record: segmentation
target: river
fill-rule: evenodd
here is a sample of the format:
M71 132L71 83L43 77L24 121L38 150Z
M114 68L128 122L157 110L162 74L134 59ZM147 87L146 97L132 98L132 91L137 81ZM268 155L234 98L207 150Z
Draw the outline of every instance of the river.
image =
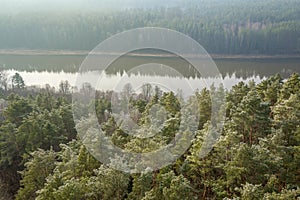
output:
M165 80L168 83L175 83L176 87L180 88L184 82L188 82L196 87L200 89L205 86L211 81L202 78L194 72L186 61L180 58L165 58L141 57L123 56L111 64L101 79L101 89L111 89L117 87L117 83L126 81L131 83L137 87L144 83L162 82L161 85L163 85ZM12 75L17 72L22 76L26 85L31 86L33 85L42 87L46 84L57 88L59 84L62 80L68 80L71 85L75 85L78 80L78 71L82 62L84 61L85 55L2 55L0 57L0 67L10 75ZM300 57L298 58L219 58L213 60L221 74L226 88L230 88L237 83L241 81L248 81L253 80L257 83L269 77L278 73L284 78L286 78L295 72L300 73ZM168 66L177 71L179 76L165 76L165 73L160 74L161 70L156 70L155 73L151 73L151 70L139 70L131 71L135 67L143 65L146 63L159 63L163 66ZM99 79L100 74L96 71L91 70L83 73L88 73L92 80Z

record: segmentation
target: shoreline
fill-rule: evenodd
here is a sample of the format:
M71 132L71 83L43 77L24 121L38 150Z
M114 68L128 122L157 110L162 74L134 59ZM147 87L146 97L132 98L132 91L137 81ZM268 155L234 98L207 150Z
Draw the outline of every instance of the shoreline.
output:
M57 50L26 50L4 49L0 49L0 55L25 56L86 56L88 55L90 51L85 51ZM254 54L210 54L211 58L214 59L289 59L296 58L294 59L300 58L300 54L282 54L274 55ZM130 53L127 55L131 56L142 57L178 57L171 54L152 54L147 53L147 54L143 53L139 54L135 53ZM110 53L106 55L117 55L117 53Z

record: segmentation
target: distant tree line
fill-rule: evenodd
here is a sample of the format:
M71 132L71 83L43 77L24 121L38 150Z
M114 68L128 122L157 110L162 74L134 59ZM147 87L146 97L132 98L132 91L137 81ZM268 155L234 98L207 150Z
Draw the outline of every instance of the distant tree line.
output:
M148 26L163 27L177 30L190 36L206 48L209 53L224 54L296 54L300 52L300 5L296 0L280 1L267 0L265 1L243 1L239 0L223 1L190 1L189 5L182 8L177 7L140 9L131 9L107 12L103 11L84 12L46 13L37 13L2 14L0 18L0 48L7 49L15 48L34 49L58 49L81 50L90 50L102 41L112 35L129 29Z

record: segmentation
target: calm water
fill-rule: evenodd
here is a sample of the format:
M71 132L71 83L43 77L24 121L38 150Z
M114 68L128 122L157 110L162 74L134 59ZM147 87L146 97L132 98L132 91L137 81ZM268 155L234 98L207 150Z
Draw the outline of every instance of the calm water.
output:
M168 84L172 83L180 89L184 89L187 82L195 87L200 88L204 87L210 84L212 80L201 78L199 74L196 74L188 63L184 60L180 58L167 58L141 57L123 56L117 60L108 68L100 80L100 76L99 72L91 70L86 72L94 82L97 82L101 89L108 89L117 88L119 83L129 82L137 89L141 84L159 82L163 85L165 80ZM78 75L78 70L85 56L72 56L68 55L62 56L16 55L0 55L0 67L11 75L17 72L23 77L26 85L33 85L44 86L46 83L57 88L61 80L68 80L74 86ZM300 58L293 58L289 59L215 59L214 61L222 75L225 87L229 88L240 81L246 81L253 80L258 82L277 73L279 73L284 79L295 72L300 73ZM161 70L154 70L156 72L153 75L153 70L132 70L137 66L143 65L146 63L159 63L165 66L169 66L179 74L177 75L166 76Z

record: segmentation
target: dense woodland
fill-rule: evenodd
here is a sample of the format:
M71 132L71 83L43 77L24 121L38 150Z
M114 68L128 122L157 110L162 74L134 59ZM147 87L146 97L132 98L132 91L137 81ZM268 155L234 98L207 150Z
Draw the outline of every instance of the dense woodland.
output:
M75 10L59 12L40 10L36 10L29 12L22 12L10 13L3 12L0 16L0 49L46 49L91 50L102 41L114 34L137 27L163 27L177 30L190 36L201 44L209 53L222 54L296 54L300 52L300 4L298 0L294 0L278 1L274 0L258 1L241 1L243 0L217 1L202 0L200 1L188 1L185 3L181 2L182 7L177 6L161 7L159 6L142 8L136 7L111 10L108 11L95 9L81 11Z
M16 73L12 76L5 71L0 71L0 200L101 200L181 200L204 199L245 200L292 200L300 198L300 75L295 73L286 78L278 75L269 76L283 69L265 67L260 75L270 77L259 82L241 82L229 89L215 85L195 92L188 100L194 107L188 108L198 114L196 130L180 130L179 125L189 122L189 117L181 113L183 98L181 93L165 92L148 84L143 85L141 93L133 94L129 84L121 91L99 91L84 83L81 88L74 88L66 81L62 81L57 89L47 85L40 87L26 86L21 75ZM176 0L171 4L167 5L160 0L145 0L145 4L136 6L139 0L132 0L124 7L121 0L101 1L88 0L86 7L79 6L69 10L66 2L61 4L61 8L55 8L54 0L47 2L51 10L40 4L28 10L22 8L22 1L12 0L20 8L7 6L9 1L3 0L7 5L0 6L0 49L61 50L91 50L98 44L110 36L132 28L145 27L165 27L185 33L200 43L211 54L286 54L300 55L300 0L196 0ZM171 164L153 171L138 173L127 173L110 167L93 157L79 135L79 128L75 120L89 124L90 110L95 110L96 118L103 132L115 145L126 151L140 153L151 152L168 145L176 135L182 134L182 140L190 131L195 135L188 149ZM154 135L148 138L140 138L126 132L116 119L121 116L113 115L113 100L121 105L120 110L128 109L131 119L141 127L140 134L148 134L153 130L146 128L158 124L161 129ZM25 65L26 58L34 61L33 57L16 58L12 55L4 58L0 63L5 64L5 59L14 60L18 70L36 70L34 66ZM57 57L53 57L49 62L44 62L37 70L62 70ZM225 113L224 123L220 130L212 126L217 121L213 112ZM93 97L87 107L71 98L80 93L87 97ZM76 71L83 58L70 58L75 64L70 65L64 60L69 71ZM251 69L242 68L236 75L242 77L255 72ZM215 142L210 150L207 140L211 136ZM199 156L205 148L209 149L207 155ZM121 165L126 161L121 159L112 161ZM214 101L218 102L220 107L214 111ZM112 66L108 72L112 74L117 73ZM157 121L151 121L149 115L155 115ZM178 69L190 73L183 67L178 65ZM97 9L106 4L109 9ZM231 69L232 62L223 68ZM74 5L82 0L74 0Z
M262 199L275 200L280 199L285 200L299 198L300 194L300 89L300 78L298 74L293 74L285 81L277 74L258 84L240 82L228 91L220 87L212 87L195 92L193 98L197 100L200 115L198 129L190 147L175 163L153 172L137 174L129 174L109 168L98 161L89 153L77 135L72 114L70 85L66 82L61 82L59 92L48 86L37 92L26 87L22 81L22 77L15 73L12 83L1 85L2 98L6 100L1 102L0 141L0 199L14 199L24 200L37 199L42 200L81 199L138 199L151 200L174 199L229 199L258 200ZM111 99L112 91L95 91L87 85L82 88L88 94L96 92L95 105L98 120L103 130L115 144L127 150L142 152L151 150L167 144L177 130L180 119L178 94L162 92L156 87L155 94L149 99L150 86L145 92L130 100L130 107L135 108L139 111L132 116L140 125L147 123L146 117L152 104L162 105L168 111L168 118L163 125L163 131L153 139L145 140L127 135L116 124L113 117L106 113L111 113ZM221 97L225 95L226 103L223 108L226 112L226 120L220 136L207 156L200 158L199 153L204 140L211 127L211 97L214 93Z

